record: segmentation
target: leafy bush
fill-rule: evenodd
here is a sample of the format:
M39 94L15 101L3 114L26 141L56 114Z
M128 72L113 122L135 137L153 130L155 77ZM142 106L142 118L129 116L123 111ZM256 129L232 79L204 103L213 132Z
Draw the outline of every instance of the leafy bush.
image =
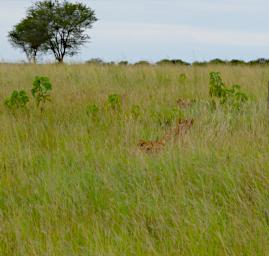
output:
M91 59L87 61L86 60L86 64L90 64L101 65L105 64L105 63L102 59L98 58L93 58Z
M209 86L210 84L209 93L212 99L214 105L216 105L218 101L221 105L222 105L230 106L231 108L239 110L241 107L242 103L247 102L248 98L245 93L242 92L241 89L240 85L234 85L230 88L227 88L224 84L222 80L221 76L219 72L211 72L210 75L210 79Z
M168 59L164 59L159 61L155 64L160 65L179 65L188 66L191 64L189 63L179 59L171 59L173 60Z
M13 110L21 108L25 108L27 104L29 101L29 97L28 97L26 92L23 90L20 91L14 90L11 95L10 97L5 100L5 107L6 105L9 109Z
M269 59L261 58L254 60L248 62L249 65L268 65L269 63Z
M121 110L122 104L122 99L121 95L115 94L110 95L108 97L108 101L107 101L109 108L113 109L114 110Z
M129 64L128 61L121 61L117 64L123 66L127 66Z
M150 62L143 60L137 62L133 65L137 66L141 66L139 65L143 66L147 66L151 65Z
M211 64L216 65L223 64L221 65L227 64L227 61L226 61L216 58L217 59L213 59L208 62L208 64Z
M242 60L232 59L229 63L229 64L236 65L245 65L246 63L246 62Z
M50 81L47 77L36 77L33 83L32 94L35 99L37 107L40 107L40 104L44 105L47 101L50 101L50 96L49 91L53 90L52 89L52 85ZM41 107L41 112L43 109L41 105Z

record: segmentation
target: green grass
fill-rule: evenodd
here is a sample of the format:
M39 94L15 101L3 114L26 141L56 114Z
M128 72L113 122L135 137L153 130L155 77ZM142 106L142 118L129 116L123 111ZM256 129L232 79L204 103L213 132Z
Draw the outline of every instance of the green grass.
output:
M0 166L0 255L180 255L269 255L269 120L266 103L269 69L265 67L220 66L183 68L172 66L157 67L145 66L130 67L79 65L0 65ZM180 98L197 100L193 106L182 113L185 117L194 119L194 126L181 140L171 141L160 153L148 154L139 150L137 144L141 139L152 140L159 138L169 127L162 125L154 113L161 113L177 107L176 101ZM220 109L213 111L209 108L208 84L210 71L220 71L226 84L238 83L251 99L239 114L225 112ZM14 115L4 107L4 100L15 89L24 89L29 93L36 75L49 77L53 85L52 102L47 104L43 113L36 109L35 102L31 100L28 113L19 111ZM123 98L122 109L114 111L108 108L107 99L110 94L120 94ZM92 117L86 110L92 103L99 107L98 117ZM139 105L141 112L137 115L132 115L133 105ZM186 73L187 80L182 82L181 73Z

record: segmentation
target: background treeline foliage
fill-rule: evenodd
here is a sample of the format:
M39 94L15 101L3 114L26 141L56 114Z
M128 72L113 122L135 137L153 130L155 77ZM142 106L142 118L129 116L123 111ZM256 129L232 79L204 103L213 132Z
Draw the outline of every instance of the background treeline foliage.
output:
M171 65L192 66L197 66L218 65L268 65L269 63L269 59L261 58L254 60L248 61L239 60L235 59L229 60L215 59L208 61L201 61L203 62L196 61L192 63L189 63L180 59L164 59L159 61L155 63L144 60L139 61L135 63L130 63L127 61L119 61L118 63L112 62L106 62L103 60L99 58L94 58L87 61L86 60L86 64L94 64L111 65L115 65L115 64L127 66L125 65Z

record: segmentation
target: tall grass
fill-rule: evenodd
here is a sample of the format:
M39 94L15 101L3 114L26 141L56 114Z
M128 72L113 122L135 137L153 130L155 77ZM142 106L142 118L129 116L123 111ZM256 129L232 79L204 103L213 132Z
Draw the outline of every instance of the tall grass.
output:
M35 107L34 101L29 104L29 113L19 112L13 115L0 103L0 255L269 255L269 122L266 107L267 81L269 77L269 69L264 67L218 66L184 68L172 66L157 67L147 66L126 67L120 66L67 65L0 65L0 99L1 103L15 88L30 91L35 75L48 76L53 84L52 101L41 114ZM178 98L195 99L196 103L182 114L187 118L194 118L194 126L183 138L172 141L161 152L148 154L138 149L137 144L140 139L151 140L159 138L168 128L160 125L152 113L169 107L174 108ZM219 109L213 111L208 106L208 75L210 71L220 71L226 84L238 83L250 97L250 101L239 114L231 114ZM106 104L108 95L116 93L123 95L122 111L108 110ZM87 112L88 104L95 104L99 107L98 118L92 118ZM139 105L141 113L134 117L131 110L134 105ZM186 73L187 81L180 79L182 73Z

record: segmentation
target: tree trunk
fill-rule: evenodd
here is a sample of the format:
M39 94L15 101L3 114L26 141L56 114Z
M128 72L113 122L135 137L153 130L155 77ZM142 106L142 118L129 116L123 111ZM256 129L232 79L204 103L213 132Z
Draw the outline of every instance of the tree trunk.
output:
M33 54L32 60L33 64L36 64L37 62L37 50L35 50Z
M64 59L62 58L58 58L60 59L57 59L59 64L63 64L64 63Z

